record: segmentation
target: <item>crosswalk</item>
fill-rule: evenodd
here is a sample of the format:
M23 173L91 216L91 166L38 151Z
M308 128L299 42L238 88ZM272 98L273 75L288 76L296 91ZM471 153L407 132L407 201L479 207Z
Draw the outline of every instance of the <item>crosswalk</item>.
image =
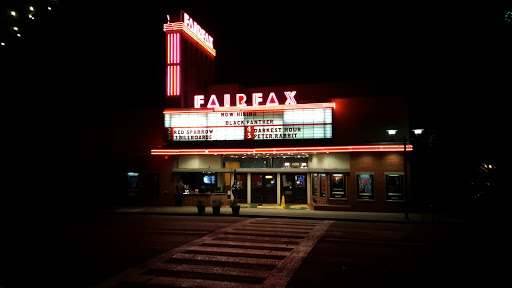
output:
M102 283L98 287L134 288L147 287L281 287L285 287L287 283L299 265L333 221L320 221L293 219L281 219L255 218L242 221L214 232L156 257L142 265L126 271Z

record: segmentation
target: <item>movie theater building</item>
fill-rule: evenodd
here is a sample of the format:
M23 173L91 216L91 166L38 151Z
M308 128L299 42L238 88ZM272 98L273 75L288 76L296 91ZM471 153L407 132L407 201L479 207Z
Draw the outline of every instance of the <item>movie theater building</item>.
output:
M163 144L151 150L151 168L128 172L129 186L136 187L143 174L150 170L158 176L158 193L174 197L176 184L181 180L187 186L183 205L195 205L196 198L204 198L208 204L213 198L230 199L237 197L241 203L280 205L284 196L286 204L307 204L314 209L369 211L403 211L406 188L404 157L413 149L411 145L404 146L402 131L408 131L407 103L404 98L378 85L352 82L347 83L304 84L263 87L246 87L240 84L213 85L212 80L215 54L214 39L190 16L182 11L178 18L169 17L169 23L164 24L166 43L166 105L161 116L163 135ZM395 136L388 135L389 128L400 131Z

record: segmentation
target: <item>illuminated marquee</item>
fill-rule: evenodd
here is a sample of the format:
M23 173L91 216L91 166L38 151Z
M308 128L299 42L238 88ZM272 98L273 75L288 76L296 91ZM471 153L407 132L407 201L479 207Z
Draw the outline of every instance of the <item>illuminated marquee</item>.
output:
M312 104L282 105L272 106L272 109L262 109L263 107L236 107L231 108L221 107L210 109L192 110L170 109L164 110L164 124L166 136L166 141L211 141L234 140L268 140L297 139L315 139L332 138L332 111L335 103L318 103Z

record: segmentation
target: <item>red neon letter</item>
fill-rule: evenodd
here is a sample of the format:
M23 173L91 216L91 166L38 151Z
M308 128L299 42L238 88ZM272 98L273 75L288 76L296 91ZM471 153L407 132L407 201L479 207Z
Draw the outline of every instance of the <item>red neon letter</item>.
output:
M211 95L210 99L207 106L209 108L219 107L219 104L217 99L215 95Z
M255 106L259 106L259 103L262 102L263 102L262 97L263 94L261 93L253 93L252 96L252 105Z
M274 93L272 92L271 92L266 103L267 106L278 105L279 105L279 103Z
M246 95L244 94L236 94L237 103L237 107L242 107L247 106L246 101Z
M284 92L287 98L287 100L285 104L286 105L293 105L297 104L296 99L295 101L294 97L296 93L296 91L287 91L285 92Z
M194 98L194 108L200 108L201 104L204 104L204 95L195 95Z

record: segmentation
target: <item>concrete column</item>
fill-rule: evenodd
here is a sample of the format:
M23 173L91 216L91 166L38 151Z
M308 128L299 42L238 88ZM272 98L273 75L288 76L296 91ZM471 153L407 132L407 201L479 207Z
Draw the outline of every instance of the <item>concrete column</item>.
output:
M277 173L277 203L279 206L281 203L281 173Z
M312 189L312 181L311 173L307 173L307 180L306 178L307 184L307 204L309 205L313 204L311 203L312 197L311 199Z
M251 202L251 188L252 184L251 173L247 173L247 203L250 204Z
M231 195L233 195L233 189L235 177L234 176L235 173L231 172L230 173L230 179Z

